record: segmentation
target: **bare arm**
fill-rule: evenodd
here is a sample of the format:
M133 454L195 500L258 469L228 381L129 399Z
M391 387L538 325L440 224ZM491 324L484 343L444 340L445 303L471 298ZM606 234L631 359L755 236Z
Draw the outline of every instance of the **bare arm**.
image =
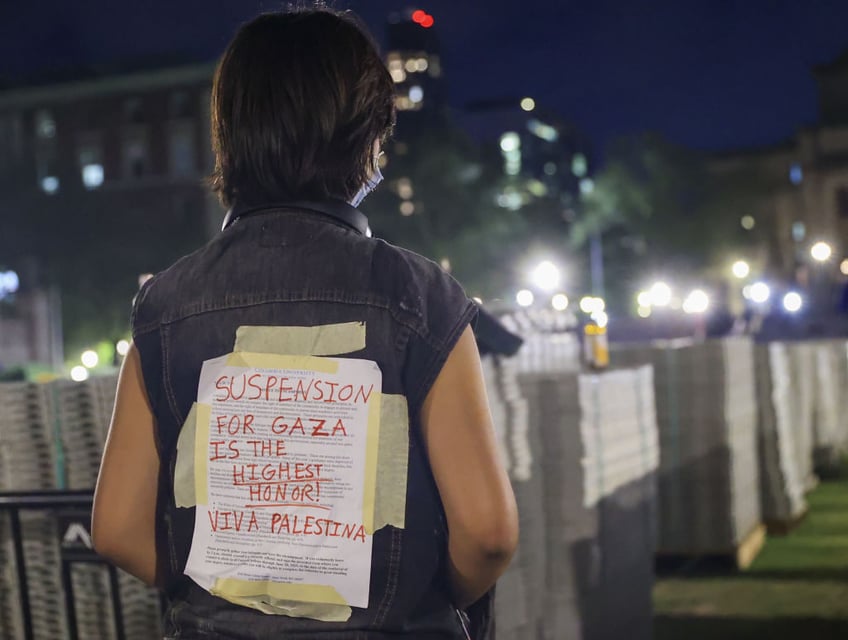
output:
M507 474L498 455L477 347L471 329L466 328L438 376L422 407L422 424L424 439L433 472L445 510L449 529L449 553L451 586L458 606L465 607L473 603L490 589L509 564L518 541L518 520L515 500Z
M137 349L132 345L124 361L119 378L116 402L96 487L92 520L92 534L95 550L116 565L150 585L154 584L156 576L155 519L159 467L160 463L154 440L155 424L144 386Z

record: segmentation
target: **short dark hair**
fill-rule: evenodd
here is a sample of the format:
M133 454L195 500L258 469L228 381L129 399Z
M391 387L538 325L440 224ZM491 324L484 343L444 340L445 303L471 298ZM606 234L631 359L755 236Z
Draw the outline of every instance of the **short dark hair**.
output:
M386 142L395 123L394 85L367 30L353 14L320 7L262 14L240 28L220 60L214 78L211 103L211 134L216 166L209 182L224 206L277 202L295 199L352 198L374 171L374 141Z

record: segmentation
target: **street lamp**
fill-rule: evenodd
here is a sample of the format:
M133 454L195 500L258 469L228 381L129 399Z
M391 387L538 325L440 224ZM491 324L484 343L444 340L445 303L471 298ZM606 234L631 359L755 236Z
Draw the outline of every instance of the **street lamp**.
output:
M540 289L546 291L550 291L554 289L559 285L560 279L560 271L558 267L550 261L546 260L539 263L533 270L531 274L531 279L534 285Z
M803 307L803 301L800 295L796 292L788 292L783 298L783 306L785 310L791 313L796 313Z
M750 273L750 266L746 261L742 260L738 260L732 264L732 272L734 276L738 279L743 279L747 277Z
M709 297L703 290L697 289L691 292L683 302L683 311L688 314L701 314L706 312L709 307Z
M767 302L770 297L771 293L769 286L763 282L757 282L750 286L749 292L750 298L753 302L760 304Z
M564 294L560 293L553 296L551 302L553 308L558 311L564 311L568 308L569 302L568 297Z
M825 262L830 259L832 252L832 247L826 242L821 241L816 243L811 247L810 252L811 257L818 262Z
M670 304L672 296L672 292L670 287L664 282L660 281L655 283L654 283L649 291L651 306L660 307L665 307Z
M520 307L528 307L532 305L534 301L534 296L532 292L526 289L518 291L516 295L516 300Z

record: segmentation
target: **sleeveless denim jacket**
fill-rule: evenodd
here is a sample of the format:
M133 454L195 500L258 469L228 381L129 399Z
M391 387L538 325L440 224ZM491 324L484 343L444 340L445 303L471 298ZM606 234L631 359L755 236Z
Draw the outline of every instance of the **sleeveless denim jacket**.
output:
M431 261L363 234L332 214L348 204L335 202L274 206L240 217L208 244L145 283L134 304L132 326L148 397L156 422L156 445L162 462L158 490L156 540L160 580L170 601L164 620L166 638L372 640L399 636L420 639L465 638L457 614L450 601L446 579L447 529L443 509L421 441L419 413L425 397L459 337L477 310L456 282ZM366 323L366 344L363 350L342 356L376 361L382 372L382 392L405 395L409 409L409 441L405 528L386 526L374 533L368 609L353 607L349 621L342 623L266 614L222 600L205 591L183 574L193 534L195 508L176 508L173 483L178 435L196 396L202 362L232 352L238 326L312 326L356 321Z

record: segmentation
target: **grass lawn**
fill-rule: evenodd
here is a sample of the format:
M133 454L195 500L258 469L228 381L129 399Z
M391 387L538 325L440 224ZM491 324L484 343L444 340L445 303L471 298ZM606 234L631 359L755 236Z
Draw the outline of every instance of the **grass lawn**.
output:
M770 537L761 553L748 571L732 575L706 575L667 577L658 580L654 592L655 616L655 639L660 640L699 640L703 639L740 640L813 640L848 639L848 476L824 482L808 496L809 513L799 527L786 537Z

